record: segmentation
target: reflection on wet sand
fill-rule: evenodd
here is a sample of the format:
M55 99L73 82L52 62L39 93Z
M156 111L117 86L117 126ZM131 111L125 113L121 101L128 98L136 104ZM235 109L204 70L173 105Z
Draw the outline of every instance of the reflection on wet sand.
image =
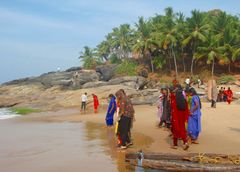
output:
M105 147L104 152L112 158L112 160L116 162L118 172L122 172L143 171L150 171L148 170L144 170L140 168L137 168L138 170L134 167L125 162L125 153L131 151L137 151L141 149L145 151L152 142L151 138L138 133L133 133L132 136L134 144L132 147L126 150L118 150L116 146L116 141L115 137L114 128L107 128L100 124L91 123L87 122L86 125L86 140L90 141L89 147L90 146L91 148L91 141L97 140L101 140L102 145L101 146L101 147Z
M149 137L136 133L132 134L134 146L124 151L117 150L115 137L114 128L107 128L103 126L105 125L86 122L71 122L60 120L56 120L57 116L50 117L36 115L32 117L23 117L20 119L13 119L2 121L0 121L0 135L1 139L0 146L0 163L1 171L6 172L11 172L15 171L22 172L40 172L44 171L53 172L58 172L93 171L107 171L111 172L116 171L121 172L144 171L146 170L136 170L135 167L129 166L125 161L125 153L128 151L137 151L140 149L146 150L152 141Z

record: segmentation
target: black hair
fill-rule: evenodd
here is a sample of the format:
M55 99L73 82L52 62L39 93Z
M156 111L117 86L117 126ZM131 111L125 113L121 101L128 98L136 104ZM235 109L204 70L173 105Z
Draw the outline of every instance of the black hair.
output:
M109 94L108 98L109 96L109 98L116 97L112 94Z
M201 110L202 106L200 98L195 89L192 87L191 89L190 87L190 92L194 97L194 95L198 97L199 101L200 108Z

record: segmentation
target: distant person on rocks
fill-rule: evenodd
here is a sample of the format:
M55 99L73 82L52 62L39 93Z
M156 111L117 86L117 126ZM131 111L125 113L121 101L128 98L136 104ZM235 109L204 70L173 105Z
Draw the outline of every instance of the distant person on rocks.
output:
M97 113L98 111L99 101L97 95L93 94L92 93L93 98L94 108L94 113Z
M113 122L114 114L116 111L117 107L115 99L116 99L114 95L112 94L110 94L108 98L110 99L107 112L106 119L106 125L110 127L111 126L113 126Z
M87 93L86 92L82 95L81 99L82 97L82 101L81 110L84 111L85 114L86 110L87 98Z

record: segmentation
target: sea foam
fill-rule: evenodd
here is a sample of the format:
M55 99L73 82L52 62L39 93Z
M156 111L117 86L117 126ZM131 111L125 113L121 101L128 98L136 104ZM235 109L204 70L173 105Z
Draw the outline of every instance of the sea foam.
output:
M18 115L10 110L11 109L5 108L0 108L0 120L5 119L7 119L12 118L20 116Z

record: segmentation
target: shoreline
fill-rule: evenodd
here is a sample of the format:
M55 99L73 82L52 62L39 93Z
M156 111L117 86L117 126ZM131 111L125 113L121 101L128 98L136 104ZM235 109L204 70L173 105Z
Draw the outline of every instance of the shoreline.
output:
M192 144L188 151L184 151L181 147L181 142L179 142L179 148L176 150L171 149L172 140L169 136L170 132L166 131L162 128L159 128L156 126L157 122L156 107L148 105L140 105L134 106L136 113L136 120L133 125L132 133L134 134L138 133L150 138L151 142L150 146L145 150L150 152L173 153L177 154L194 153L208 153L231 154L240 154L240 148L239 150L240 140L240 127L240 120L239 122L240 115L238 112L239 105L234 104L228 105L224 103L218 103L216 109L209 108L210 104L203 102L202 114L202 131L200 134L199 141L200 143L198 145ZM78 109L69 109L55 112L51 112L43 117L38 115L37 119L41 121L56 122L88 122L98 124L105 126L105 112L103 109L97 114L89 113L82 115ZM33 119L32 114L23 120ZM138 150L142 148L134 146L134 149ZM134 142L137 146L134 136L133 137ZM130 149L126 151L132 151Z

